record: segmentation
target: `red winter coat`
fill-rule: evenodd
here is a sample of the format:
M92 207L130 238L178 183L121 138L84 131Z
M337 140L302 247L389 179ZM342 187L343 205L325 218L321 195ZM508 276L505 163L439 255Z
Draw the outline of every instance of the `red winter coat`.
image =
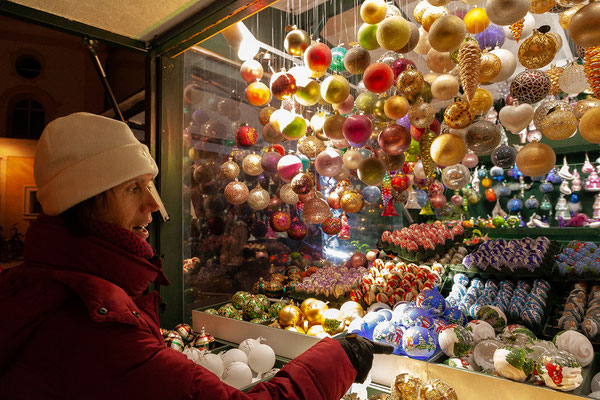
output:
M160 333L157 314L158 296L156 292L141 297L142 291L153 281L167 283L161 270L147 261L95 237L77 237L68 233L58 218L42 216L27 230L24 265L0 273L0 399L100 399L104 400L167 399L325 399L338 400L353 382L356 373L340 344L333 339L324 339L287 365L267 383L258 384L247 394L223 383L212 373L189 360L182 354L166 347Z

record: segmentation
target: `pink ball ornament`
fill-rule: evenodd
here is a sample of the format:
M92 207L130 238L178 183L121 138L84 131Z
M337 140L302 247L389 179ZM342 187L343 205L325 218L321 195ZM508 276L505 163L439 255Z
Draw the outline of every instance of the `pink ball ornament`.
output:
M288 237L291 239L299 241L305 238L308 232L308 229L305 223L295 217L287 231Z
M440 193L436 193L430 200L431 206L436 209L441 209L447 204L447 200L445 196Z
M289 229L291 225L291 220L290 215L283 211L278 211L273 213L269 220L269 224L272 229L277 232L283 232Z
M455 206L460 207L463 203L463 197L460 195L456 194L451 197L450 202Z
M372 123L369 117L365 115L352 115L345 120L342 127L342 132L344 137L348 142L358 144L362 143L368 140L371 135L373 127Z
M403 71L407 69L408 65L411 65L416 71L417 67L416 65L412 60L405 58L398 58L398 59L393 62L392 61L391 68L394 74L394 81L396 81L399 74L403 72Z
M462 161L462 164L468 168L474 168L478 163L478 156L474 153L467 153L464 157Z
M327 149L318 154L315 160L315 166L316 170L320 175L329 177L333 177L337 175L342 171L343 163L343 159L341 154L336 150L331 148L327 148Z
M333 104L333 109L337 111L341 114L346 114L351 112L354 108L354 98L350 93L344 102L337 104Z
M285 182L290 182L296 174L302 170L302 162L300 158L294 155L285 155L278 161L277 166L277 171L281 179Z

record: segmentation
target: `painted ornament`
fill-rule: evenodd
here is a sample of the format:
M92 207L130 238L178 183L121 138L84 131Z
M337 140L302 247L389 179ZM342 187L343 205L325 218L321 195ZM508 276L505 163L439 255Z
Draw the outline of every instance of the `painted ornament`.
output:
M245 147L251 147L257 142L258 138L258 134L256 130L252 127L245 125L239 127L236 133L236 142L238 146Z
M465 128L471 124L474 118L474 116L471 110L469 103L461 100L457 100L446 108L444 112L444 121L448 127L455 129L461 129Z
M266 209L270 202L270 197L268 192L258 185L250 191L247 200L249 206L254 210L260 211Z
M491 82L503 82L507 80L512 76L516 69L517 65L517 60L515 56L511 51L504 49L495 49L489 52L495 55L500 59L501 63L501 67L500 71L496 77Z
M331 217L322 222L321 227L324 233L328 235L335 235L339 233L342 227L341 219L337 218Z
M398 90L402 95L407 96L412 96L416 95L421 92L424 84L423 74L415 69L411 67L407 67L407 69L400 74L396 82L396 86Z
M483 83L489 82L493 82L500 72L502 67L500 58L496 55L492 53L485 52L481 55L480 64L480 70L479 81Z
M510 86L510 92L514 99L518 100L519 102L532 104L541 101L548 93L551 86L551 82L547 75L543 72L538 70L525 70L517 75Z
M533 35L528 38L520 45L518 53L520 63L526 68L531 69L536 69L541 68L549 64L553 59L558 50L556 41L550 36L534 29Z

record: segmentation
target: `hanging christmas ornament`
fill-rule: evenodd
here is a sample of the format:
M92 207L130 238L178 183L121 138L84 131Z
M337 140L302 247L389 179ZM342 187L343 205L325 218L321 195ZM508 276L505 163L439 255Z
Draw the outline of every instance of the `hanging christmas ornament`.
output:
M401 175L396 175L391 179L391 183L392 187L395 191L400 193L406 191L410 186L410 180L408 176L403 174L399 174Z
M236 142L238 146L243 147L251 147L257 142L258 138L258 134L254 128L246 125L241 125L236 132Z
M304 86L299 86L294 96L297 102L304 106L310 106L315 105L321 98L319 82L311 80Z
M560 67L556 67L553 63L550 68L546 72L551 82L551 87L549 93L551 95L557 95L561 93L561 90L559 85L559 81L560 75L564 72L564 68Z
M557 0L532 0L529 11L535 14L543 14L551 10L557 4Z
M281 211L275 211L271 216L269 220L269 226L276 232L283 232L288 230L291 224L291 219L288 213Z
M500 71L496 77L491 81L496 82L503 82L508 80L512 76L516 69L517 64L517 60L515 56L511 51L504 49L493 49L490 53L498 56L501 62L501 67Z
M237 181L233 181L225 186L224 193L225 197L228 202L234 205L239 205L244 203L247 199L249 195L249 191L247 187L244 183Z
M509 28L512 35L512 39L516 41L518 43L521 37L523 31L525 20L525 18L523 18L518 21L514 23L509 25Z
M432 160L437 164L443 166L448 166L456 164L462 161L466 153L466 146L463 139L455 135L447 133L448 134L443 134L435 138L431 146L430 152Z
M262 108L260 112L259 113L259 121L263 126L267 125L270 121L270 118L272 114L276 109L274 107L268 106L263 108Z
M435 79L431 85L431 90L433 97L439 100L444 101L449 100L458 94L459 89L460 85L458 80L455 76L448 74L444 74L439 76Z
M591 1L590 3L584 6L573 15L568 26L569 35L576 44L583 47L594 47L600 45L600 32L594 28L600 25L600 4L595 1Z
M488 154L500 144L502 132L498 125L486 120L481 120L472 124L468 129L465 136L465 142L468 149L479 156Z
M425 12L431 5L427 0L421 0L415 7L413 11L413 16L416 22L421 25L422 23L422 17Z
M263 138L266 142L276 144L281 142L285 139L281 133L276 129L275 128L273 124L269 123L267 123L263 128L262 134Z
M299 195L308 193L312 191L315 185L315 180L312 174L307 172L300 172L293 178L290 184L291 188L295 193Z
M427 129L421 138L420 145L421 164L424 176L420 176L418 169L416 167L414 172L416 176L424 179L432 175L435 167L435 163L432 158L431 151L431 147L437 136L431 131Z
M305 51L311 44L311 39L307 32L301 29L297 29L295 26L294 29L288 32L284 40L284 48L287 53L294 56L302 56Z
M432 106L428 103L422 102L424 101L420 101L412 106L409 111L409 120L414 127L421 128L425 128L429 127L435 118L435 112Z
M478 165L479 160L478 156L474 153L472 152L468 152L463 158L461 162L462 164L468 168L473 168Z
M428 32L435 21L440 18L444 16L450 14L447 8L443 6L435 7L437 6L429 6L424 12L420 23L424 29Z
M308 233L308 229L305 223L298 219L299 218L294 218L292 221L290 226L287 231L287 234L290 239L299 241L304 239Z
M240 169L237 163L235 163L231 157L230 157L228 161L227 161L221 165L221 173L226 179L230 180L234 180L239 175Z
M343 124L342 129L343 137L351 143L361 144L368 140L371 135L373 128L372 122L368 116L364 115L353 115L348 117Z
M478 86L478 78L480 74L480 70L481 50L477 42L473 39L469 38L463 42L459 48L458 57L458 61L461 83L466 97L469 102L472 99Z
M472 34L476 34L484 31L489 25L490 21L484 8L475 7L467 12L464 17L464 23L468 32Z
M405 162L405 154L395 155L390 155L386 153L380 148L376 153L377 158L383 162L386 167L387 171L395 171L402 170L403 166ZM418 155L418 148L416 153Z
M386 16L387 10L387 3L383 0L367 0L363 2L360 8L360 15L362 19L365 23L372 24L376 24L384 20Z
M396 51L404 47L409 41L411 30L409 23L402 16L395 16L393 17L385 18L382 22L378 23L376 36L379 46L387 50Z
M586 78L584 67L585 66L574 63L565 69L565 71L560 75L558 83L560 88L565 92L571 94L578 94L588 88L589 84Z
M306 136L298 140L298 144L297 149L301 154L303 154L309 158L314 158L322 151L326 148L325 144L315 136L311 135L312 136Z
M524 18L528 11L531 4L531 2L527 0L488 0L485 6L488 17L492 23L503 26L515 23Z
M269 173L277 173L277 165L282 156L278 152L274 151L270 151L265 153L262 157L261 165L264 170Z
M462 19L454 15L446 15L437 19L431 26L429 30L429 41L432 47L438 51L443 52L448 52L458 47L465 38L467 29L468 29Z
M341 72L345 71L344 58L347 52L346 47L338 46L331 49L332 61L329 67L332 71L337 72Z
M506 38L505 33L503 27L494 24L490 24L490 26L482 32L475 35L475 39L476 39L481 49L493 49L497 47L501 47L504 43Z
M597 144L600 144L600 107L594 107L585 112L585 113L580 120L579 125L579 130L582 137L589 142Z
M538 70L525 70L517 75L510 86L510 91L513 98L523 103L528 103L532 104L541 101L548 93L551 86L551 82L547 75L543 72ZM564 76L567 71L560 77Z
M586 49L584 60L584 71L586 75L587 79L592 91L597 98L600 97L600 46L594 46Z
M270 82L270 86L271 92L273 96L280 100L286 100L291 98L296 92L297 88L296 81L294 76L284 71L272 75Z
M307 130L307 126L306 121L302 116L298 115L294 115L291 122L281 129L281 132L284 137L289 140L297 140L301 138L306 134Z
M501 168L509 168L513 166L516 160L517 152L515 148L507 145L500 145L493 150L491 154L491 160L494 165Z
M578 121L574 114L570 111L562 110L556 110L547 115L542 121L540 126L538 128L546 137L552 140L563 140L573 136L576 132L578 124Z
M331 213L329 206L326 201L320 198L316 197L304 203L303 218L309 223L320 224L329 218Z
M410 29L410 36L408 41L406 45L401 48L397 50L398 53L405 54L410 52L416 48L419 43L420 37L419 27L415 24L409 21Z
M333 75L326 78L321 84L321 97L327 102L331 104L341 103L347 98L350 93L350 89L348 81L343 76L339 75Z
M269 193L261 187L258 184L254 189L250 191L247 200L248 204L252 209L257 211L264 210L269 205L270 199Z
M499 113L499 119L501 123L505 128L514 133L517 134L526 128L532 122L534 115L534 108L529 104L525 103L517 106L506 106L501 109Z
M443 74L448 73L454 69L457 64L453 61L449 52L440 52L432 48L427 51L427 64L430 69L435 73Z
M245 90L245 94L248 101L251 105L260 106L264 105L269 102L271 93L268 88L264 83L260 82L252 82Z
M285 182L290 182L296 174L302 170L302 161L297 156L293 155L284 155L279 161L277 167L277 172L281 179Z
M353 190L346 190L342 196L340 201L342 210L347 213L354 213L359 211L363 208L364 204L364 200L361 195L361 194Z
M579 4L572 7L562 12L559 17L559 23L563 29L568 30L570 25L571 20L575 13L577 13L584 6L583 4ZM586 46L581 46L584 47Z
M363 160L357 169L357 173L360 180L364 183L371 186L376 186L381 184L385 175L386 171L385 166L382 161L374 157L370 157Z
M354 107L354 98L352 95L348 95L348 97L341 103L333 104L333 109L339 113L343 114L347 114L353 111Z
M537 30L534 30L533 35L528 38L520 45L518 53L520 62L525 68L534 69L541 68L549 64L553 59L558 50L556 41L546 34L542 33Z
M342 226L341 220L340 218L331 217L327 219L321 224L321 228L324 233L328 235L334 235L338 234L341 230Z
M493 82L493 81L501 71L501 62L500 58L496 55L492 53L485 52L481 55L480 64L480 68L479 81L483 83L488 82Z
M384 107L384 112L387 117L391 119L399 119L405 116L409 109L409 104L407 99L402 96L394 95L385 100Z
M420 93L423 87L424 83L423 75L418 71L410 66L400 74L396 82L396 86L398 90L402 95L407 96L414 96Z
M391 124L382 130L378 137L378 141L380 146L383 151L391 155L400 155L407 149L411 141L411 137L408 131L402 126L395 124Z
M326 118L323 127L323 131L327 138L334 140L339 140L344 138L342 130L343 125L347 118L337 113L333 115Z
M263 172L262 163L262 157L257 154L248 154L243 160L242 164L242 168L247 175L254 176L260 175Z
M345 53L343 61L344 65L346 71L352 74L362 74L365 70L371 63L371 59L369 51L359 46L355 46L350 49Z
M491 92L486 89L481 88L477 88L477 89L473 98L469 104L470 105L470 109L473 115L483 115L487 114L492 107L494 101Z
M299 202L299 200L298 196L292 189L290 183L283 185L280 190L279 195L280 199L285 203L294 205Z
M553 168L556 163L556 156L553 149L547 145L539 142L537 143L530 143L524 146L518 153L516 159L516 165L521 172L526 176L535 177L545 175Z
M417 44L413 50L416 54L422 55L426 56L431 48L431 46L428 40L428 34L423 27L419 27L418 31L419 33L419 38Z
M332 148L328 148L318 154L315 160L315 169L320 175L332 177L338 175L342 170L343 163L342 160L342 155L336 150Z
M394 84L394 74L390 66L384 63L374 63L367 67L363 74L363 81L367 90L368 90L374 93L382 93L388 90Z
M367 91L367 92L360 93L357 97L355 101L355 106L357 110L361 111L366 114L372 114L374 106L378 99L377 95L373 93Z
M461 164L456 164L449 166L445 167L442 172L442 181L447 188L457 190L464 188L470 182L471 178L470 171L465 165Z
M469 103L461 100L457 100L446 108L444 112L444 121L448 127L456 129L460 129L465 128L473 122L474 116L469 105Z
M369 24L363 23L360 27L357 33L357 39L361 47L367 50L374 50L380 47L377 41L377 34L378 24Z
M243 62L241 66L240 71L242 78L248 83L258 81L263 78L264 71L262 65L257 60L251 59Z
M322 72L326 71L331 63L332 58L331 51L327 45L323 43L314 43L307 48L304 53L304 62L307 68L314 72Z
M362 154L358 151L353 149L348 149L344 154L342 158L343 158L343 165L352 170L358 168L358 166L363 159L363 158Z
M587 98L582 100L578 101L573 108L573 111L577 118L581 119L582 117L589 109L600 106L600 100L590 97L592 96L587 96Z

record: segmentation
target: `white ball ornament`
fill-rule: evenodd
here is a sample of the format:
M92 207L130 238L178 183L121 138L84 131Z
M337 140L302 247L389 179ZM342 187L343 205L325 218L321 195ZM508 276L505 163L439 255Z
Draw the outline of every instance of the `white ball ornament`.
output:
M553 341L559 350L564 350L572 354L580 362L582 367L589 365L592 361L594 357L594 349L589 339L580 332L572 330L567 330L559 333L554 337Z
M343 156L343 165L349 169L357 169L363 159L363 158L362 154L358 151L353 149L350 149L345 152Z
M511 51L504 49L496 49L489 52L495 55L500 59L501 63L501 67L500 71L496 77L491 82L502 82L508 80L514 73L516 69L517 65L517 60L515 56Z
M558 84L561 90L569 94L578 94L585 90L589 87L589 83L585 74L584 67L576 63L574 63L563 71L558 80Z
M248 364L252 370L258 373L264 373L270 370L274 367L276 358L275 354L272 348L265 344L258 344L250 350L248 357Z
M238 389L240 389L248 385L252 382L252 372L249 366L242 362L237 361L231 363L224 369L222 377L222 381L227 384Z
M222 377L224 369L224 365L222 359L218 355L208 352L203 352L197 359L196 363L203 367L207 369L220 378Z
M494 328L490 324L485 321L477 320L473 320L466 325L466 329L472 331L473 339L474 343L478 343L484 339L495 338L496 334Z
M520 42L531 35L535 26L535 19L531 13L527 13L524 18L524 23L520 38L519 39ZM510 24L503 27L505 35L507 39L515 41L515 39L510 29Z
M186 347L182 353L187 356L186 357L192 361L197 363L199 358L201 354L201 352L198 348L192 347Z
M238 347L241 350L248 356L250 352L250 350L260 344L261 344L261 342L266 340L266 339L262 337L256 338L258 339L249 338L242 341Z
M237 349L230 349L221 355L223 362L223 363L225 367L234 362L241 362L245 364L249 363L248 362L248 358L246 354L243 350Z

